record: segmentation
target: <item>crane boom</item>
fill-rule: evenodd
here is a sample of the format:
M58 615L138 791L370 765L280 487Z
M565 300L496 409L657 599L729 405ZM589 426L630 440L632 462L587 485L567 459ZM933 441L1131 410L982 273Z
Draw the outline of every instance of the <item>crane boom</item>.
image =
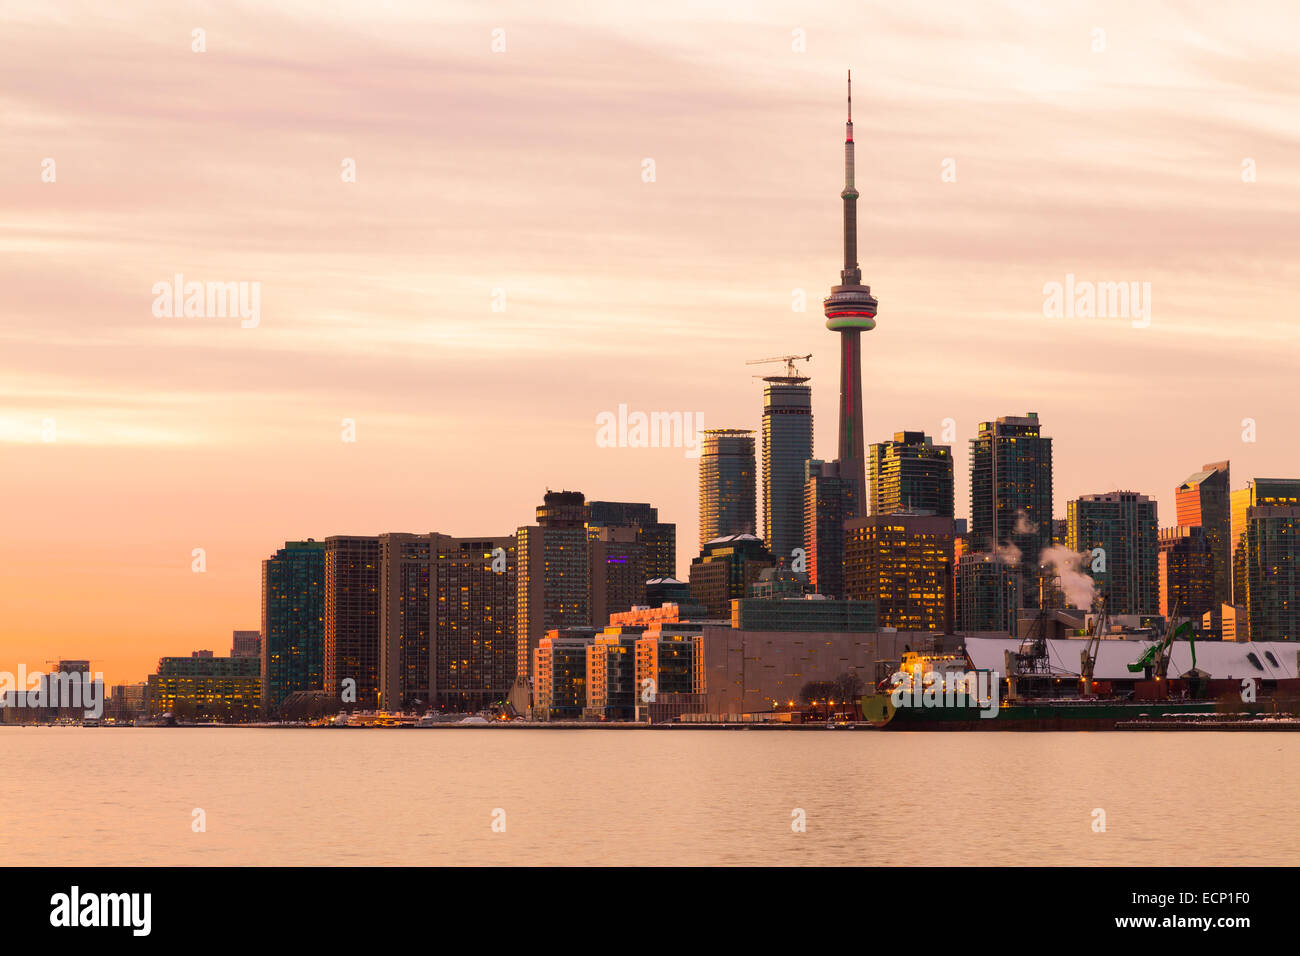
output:
M745 364L750 365L765 364L775 362L784 362L787 366L787 376L792 378L799 377L794 363L797 361L810 361L812 357L812 353L805 355L789 355L773 357L751 360L747 360Z

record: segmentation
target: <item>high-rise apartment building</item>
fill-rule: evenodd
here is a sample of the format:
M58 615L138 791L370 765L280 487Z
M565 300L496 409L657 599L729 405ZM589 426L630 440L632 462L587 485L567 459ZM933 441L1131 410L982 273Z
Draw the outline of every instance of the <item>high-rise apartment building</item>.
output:
M699 512L701 549L714 539L730 535L756 533L756 499L755 446L752 431L735 429L709 429L704 431L699 468Z
M849 484L840 477L838 463L811 459L805 465L804 505L805 509L804 538L805 561L811 590L828 598L842 598L844 593L844 521L854 513Z
M1128 491L1116 491L1111 493L1087 495L1068 502L1068 519L1067 546L1073 551L1086 554L1085 568L1098 568L1091 572L1108 613L1113 615L1132 614L1158 614L1160 599L1158 562L1159 542L1156 502L1146 496ZM1094 556L1100 548L1101 564Z
M1300 504L1262 504L1247 508L1245 543L1246 623L1249 641L1300 641Z
M953 568L955 525L953 518L899 512L852 519L845 524L845 586L847 599L875 602L878 626L909 630L949 633L952 626L950 599Z
M459 538L436 533L423 535L393 534L381 535L380 700L382 708L394 710L426 704L435 709L461 712L479 710L508 696L517 671L515 605L517 594L515 536Z
M972 551L1001 553L1005 560L1007 545L1014 546L1031 582L1042 551L1051 544L1053 487L1052 456L1052 439L1042 435L1037 413L1031 412L1023 417L1004 417L980 424L978 436L970 442L971 513L970 542ZM1022 588L1021 598L1032 606L1037 600L1037 587Z
M1018 592L1021 582L1021 576L1016 568L1006 563L993 554L977 552L958 556L954 592L955 596L954 627L957 632L1004 632L1014 635L1018 609L1022 606Z
M875 515L906 511L932 514L942 517L954 517L954 471L952 453L950 446L935 446L930 437L921 432L903 431L894 434L892 441L874 443L869 448L870 514Z
M796 548L802 548L804 543L804 493L805 463L813 456L813 418L811 408L811 390L804 375L765 376L762 425L763 489L763 539L777 560L790 563Z
M263 561L262 586L262 641L260 667L262 677L262 708L265 713L272 713L288 695L294 692L324 689L325 551L326 543L310 540L288 542L270 558Z
M1230 492L1230 528L1232 577L1233 583L1233 605L1244 608L1247 604L1248 590L1246 538L1248 510L1253 507L1270 506L1280 506L1291 507L1300 505L1300 479L1257 478L1247 482L1246 488ZM1241 640L1251 639L1242 634ZM1239 626L1239 632L1245 628Z
M589 627L591 623L589 545L587 524L589 516L584 496L581 492L547 491L542 505L537 508L537 524L519 528L516 535L518 564L516 622L517 679L525 684L532 675L533 653L544 635L550 630L575 627Z
M379 657L380 545L378 536L332 536L326 539L325 570L324 689L347 709L376 709L379 697Z

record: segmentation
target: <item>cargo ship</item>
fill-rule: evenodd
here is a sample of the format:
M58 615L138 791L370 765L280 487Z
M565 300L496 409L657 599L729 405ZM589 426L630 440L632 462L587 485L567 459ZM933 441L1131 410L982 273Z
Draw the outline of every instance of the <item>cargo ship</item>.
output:
M1177 722L1282 716L1300 711L1300 682L1295 675L1300 662L1284 659L1285 650L1259 644L1201 646L1203 670L1190 646L1177 648L1180 662L1171 669L1172 637L1151 642L1105 641L1100 672L1098 668L1098 641L968 639L961 654L906 653L897 669L860 700L864 722L876 729L926 731L1038 731L1113 730L1138 725L1147 730ZM1071 659L1079 660L1078 670L1069 666Z
M890 693L881 692L864 697L862 703L864 720L877 729L912 731L1082 731L1115 730L1118 725L1136 721L1149 721L1189 715L1214 715L1217 711L1215 701L1139 702L1074 698L1001 701L994 710L977 706L896 706Z

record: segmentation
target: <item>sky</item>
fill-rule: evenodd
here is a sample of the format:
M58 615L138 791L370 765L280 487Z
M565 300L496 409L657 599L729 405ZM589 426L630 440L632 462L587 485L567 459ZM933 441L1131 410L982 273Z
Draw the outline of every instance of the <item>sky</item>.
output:
M1255 476L1299 476L1294 384L1300 205L1300 13L1292 4L970 3L564 3L357 2L54 4L7 0L0 14L0 669L43 669L48 658L88 658L109 682L142 680L162 655L229 651L232 630L260 626L260 563L287 539L403 531L495 536L529 523L547 487L654 504L678 528L680 577L697 546L697 462L682 448L601 447L596 416L619 409L700 414L706 427L759 428L762 387L747 359L810 352L817 456L834 458L839 343L825 327L819 301L839 278L845 70L854 70L860 267L880 303L876 329L863 337L866 439L917 429L954 444L959 517L968 513L967 444L981 421L1036 410L1055 447L1055 513L1076 495L1124 489L1151 494L1171 525L1175 485L1206 462L1230 459L1234 488ZM1149 287L1150 318L1045 315L1046 287L1067 277ZM255 325L235 315L157 316L158 283L260 283Z

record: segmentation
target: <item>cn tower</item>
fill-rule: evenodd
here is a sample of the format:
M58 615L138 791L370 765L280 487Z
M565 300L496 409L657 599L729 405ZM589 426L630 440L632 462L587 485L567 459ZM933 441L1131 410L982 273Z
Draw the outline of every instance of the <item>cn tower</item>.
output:
M853 515L864 516L867 512L864 450L860 347L861 333L874 328L877 303L868 286L864 286L857 256L856 202L859 195L854 184L854 146L851 110L851 70L848 79L848 114L845 145L845 185L841 194L843 202L843 238L844 262L840 284L833 287L823 303L827 327L841 336L841 359L838 456L841 480L848 480L853 490Z

